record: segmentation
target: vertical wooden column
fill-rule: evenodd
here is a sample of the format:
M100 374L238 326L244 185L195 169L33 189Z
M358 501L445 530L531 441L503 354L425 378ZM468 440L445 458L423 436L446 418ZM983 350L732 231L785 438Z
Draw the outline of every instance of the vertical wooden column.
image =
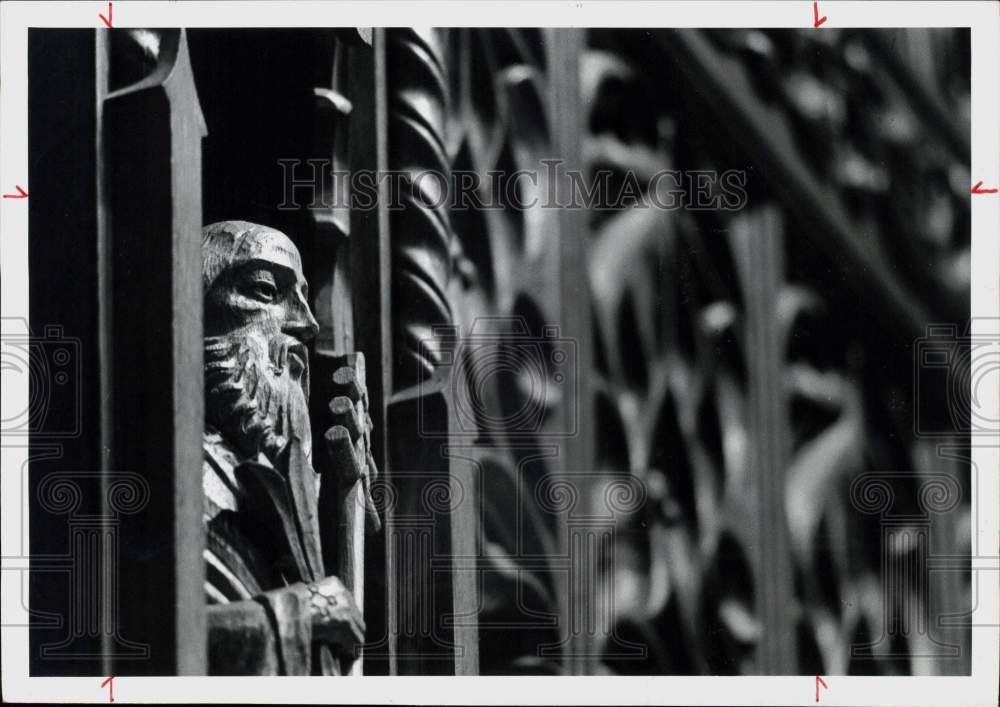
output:
M788 409L782 373L785 354L778 323L777 310L781 284L784 280L784 252L783 227L779 212L772 207L734 219L731 236L746 299L746 329L745 348L748 364L748 417L750 424L751 465L747 492L753 499L757 522L754 533L758 549L755 569L757 610L761 620L762 631L758 645L757 665L759 674L777 675L794 673L796 666L796 635L793 611L794 590L785 501L785 482L789 451Z
M401 674L476 674L478 670L478 630L467 618L479 609L474 567L459 567L454 558L475 553L476 512L474 478L468 465L448 455L447 445L454 437L452 357L459 340L448 295L453 265L453 235L447 203L434 190L438 180L417 178L428 169L447 179L451 169L445 136L448 89L443 33L436 30L393 29L375 37L385 39L387 112L388 166L404 174L398 199L402 207L390 212L390 270L392 341L392 375L389 384L387 483L395 502L387 513L385 533L392 599L388 635L394 643L395 671Z
M353 277L354 334L357 348L366 354L369 413L372 420L372 454L384 479L391 474L388 464L387 441L388 437L387 396L391 389L391 330L389 221L387 212L388 192L386 183L376 183L374 204L354 204L349 217L355 246L350 253L350 267ZM353 105L348 141L348 163L352 171L365 170L377 175L387 170L387 104L384 30L373 30L368 35L370 43L350 47L347 91ZM396 608L393 559L386 551L386 530L385 526L382 533L369 538L365 577L366 592L364 610L369 640L386 638L377 654L368 659L369 673L392 674L396 672L394 638L387 628L395 622Z
M329 405L338 393L334 381L334 372L355 350L350 258L353 249L348 205L342 199L348 194L341 178L328 179L325 174L321 180L322 192L314 196L320 202L307 205L315 227L309 278L314 290L314 310L320 328L315 343L311 367L310 400L313 437L317 444L312 461L323 478L324 491L320 496L320 528L325 574L336 574L352 593L359 606L364 606L364 568L365 545L363 515L355 512L359 507L360 482L331 494L328 484L340 484L337 473L324 448L324 435L333 422ZM332 72L329 84L313 88L315 107L313 151L309 161L319 168L337 173L345 171L349 121L353 118L351 101L344 95L343 83L347 68L347 48L337 40L331 59ZM342 662L343 674L361 675L363 666L359 655L355 660Z
M132 598L122 606L121 622L126 636L151 648L148 660L118 661L114 674L199 674L205 671L205 631L203 585L203 504L201 484L203 419L201 236L201 138L207 133L196 93L184 31L113 30L107 95L103 109L103 165L101 206L112 298L102 298L102 320L111 330L107 370L114 373L108 387L113 445L107 462L110 468L138 473L146 481L152 501L146 510L121 521L118 586Z
M386 420L384 400L390 346L388 224L385 198L364 191L354 195L344 175L368 175L367 186L374 185L374 175L385 171L386 127L384 46L373 41L373 32L362 28L337 32L331 85L314 89L317 103L316 155L332 163L333 179L324 179L321 203L310 208L316 228L311 280L316 284L315 309L321 329L315 345L312 403L315 425L314 438L319 440L330 423L329 404L334 394L331 375L345 355L358 351L364 353L370 416L372 420L372 455L379 469L386 469ZM364 611L369 644L375 644L366 663L373 675L390 673L393 642L379 639L387 636L387 613L394 606L386 597L387 586L382 533L365 533L362 487L356 483L342 505L351 512L342 514L337 527L336 558L328 557L327 568L347 584ZM360 658L352 663L350 675L363 674Z
M588 387L592 353L590 298L588 280L586 211L570 207L560 210L558 262L559 299L558 310L562 336L575 342L577 358L574 383L565 387L565 398L556 414L562 417L561 429L576 429L576 435L560 440L560 453L553 472L575 487L581 499L590 499L589 486L593 478L594 462L593 396ZM566 652L565 667L570 674L595 674L594 635L582 628L583 624L573 618L591 615L597 587L593 571L583 572L589 560L573 550L588 548L592 528L579 527L566 516L559 520L560 546L569 557L570 571L560 577L560 638ZM579 83L579 59L584 43L584 31L573 29L550 29L547 34L548 62L552 72L549 91L550 109L553 125L553 158L563 159L565 170L583 169L581 142L585 116L582 110ZM556 184L557 203L570 203L569 181L568 176Z

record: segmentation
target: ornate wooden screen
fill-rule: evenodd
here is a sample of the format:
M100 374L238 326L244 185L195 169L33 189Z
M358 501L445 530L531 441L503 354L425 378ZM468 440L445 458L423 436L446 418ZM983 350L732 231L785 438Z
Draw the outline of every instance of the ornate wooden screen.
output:
M959 573L927 573L929 521L940 547L967 548L954 524L966 510L951 514L968 490L968 466L946 446L966 444L968 427L951 427L951 438L931 440L916 421L930 410L948 410L945 389L919 391L920 362L914 357L930 324L950 321L953 335L968 318L967 122L940 109L942 99L968 106L968 35L963 32L912 31L895 38L881 32L814 33L748 30L629 32L596 29L588 34L586 101L590 127L586 153L593 171L610 170L612 181L637 172L641 183L659 169L743 171L750 202L740 209L682 210L667 214L642 206L655 196L645 191L631 208L592 216L591 270L598 335L597 425L603 434L598 466L642 477L654 503L625 519L640 537L620 547L614 570L631 590L616 596L616 626L627 637L650 647L644 661L611 660L619 672L772 673L967 672L970 635L953 618L969 608L968 583ZM892 515L909 518L910 546L885 537ZM936 48L942 64L917 70L904 53L911 47L917 54ZM936 199L897 206L897 197L926 191ZM917 579L883 587L902 566ZM919 140L934 142L933 149L912 150Z
M914 415L938 430L944 389L923 398L913 382L914 352L927 324L968 319L968 142L962 116L952 116L940 104L946 90L968 91L967 35L911 31L895 44L883 33L563 29L189 30L90 32L65 45L33 39L32 61L59 77L60 66L87 63L86 81L57 84L59 100L32 86L33 126L57 123L61 104L73 107L83 137L66 149L31 135L32 155L59 152L44 172L32 165L32 271L67 270L70 235L82 234L88 258L64 286L78 301L63 308L32 302L32 319L81 321L87 426L62 449L93 469L63 481L49 474L58 452L33 439L33 608L52 612L74 604L38 580L40 571L72 572L49 526L69 512L73 542L94 543L105 577L95 581L96 606L60 641L35 643L73 657L69 671L168 674L205 671L200 469L202 428L201 225L230 217L269 224L290 234L303 255L321 330L313 350L313 438L321 441L336 390L333 372L357 350L364 353L374 456L382 475L372 490L384 528L366 533L360 484L331 512L342 538L341 551L325 558L364 605L369 641L352 674L954 672L968 669L968 633L960 626L969 586L958 573L932 574L932 583L883 584L885 567L926 570L931 517L967 490L966 433L953 429L943 458L930 438L913 432ZM624 191L661 170L731 172L749 201L717 209L654 209L638 187L631 204L567 209L575 189ZM372 172L376 198L367 206L348 207L326 172ZM944 546L965 551L958 516L933 516ZM53 195L60 179L81 184L63 209ZM938 68L913 60L934 46L948 59ZM901 627L907 605L917 607L917 627ZM124 584L143 600L114 603ZM42 229L64 248L38 249ZM928 626L928 616L952 615L951 626Z

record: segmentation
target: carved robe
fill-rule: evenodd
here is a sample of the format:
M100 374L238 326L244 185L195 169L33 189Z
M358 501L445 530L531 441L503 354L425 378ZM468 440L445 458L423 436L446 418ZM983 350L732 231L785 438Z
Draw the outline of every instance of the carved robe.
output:
M336 672L330 652L314 649L309 604L312 595L308 583L322 575L319 560L315 508L319 480L307 461L298 452L298 443L289 443L289 453L278 461L289 468L280 471L261 454L256 460L242 460L215 430L207 430L204 440L205 458L203 470L206 534L206 592L208 604L209 673L233 675L289 675L332 674ZM296 502L293 486L308 495L300 507Z

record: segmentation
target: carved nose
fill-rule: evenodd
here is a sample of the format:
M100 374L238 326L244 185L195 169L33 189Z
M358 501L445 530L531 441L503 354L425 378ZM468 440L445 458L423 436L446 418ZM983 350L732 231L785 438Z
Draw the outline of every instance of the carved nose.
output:
M303 342L309 342L318 334L319 327L317 322L307 307L302 307L297 309L294 316L286 323L282 330L286 334L294 336Z

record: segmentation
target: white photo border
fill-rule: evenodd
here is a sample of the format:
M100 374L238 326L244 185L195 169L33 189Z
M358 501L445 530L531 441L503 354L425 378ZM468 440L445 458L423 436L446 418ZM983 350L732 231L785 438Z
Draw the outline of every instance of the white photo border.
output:
M322 677L123 677L114 680L116 702L248 702L470 704L815 704L815 675L783 677L622 676L602 677L368 677L363 680L337 679L334 690ZM393 26L724 27L813 28L812 0L721 2L523 2L519 0L473 2L388 0L377 2L147 2L115 0L114 27L263 27L384 26L388 18ZM1000 573L996 568L1000 550L1000 437L975 439L972 462L981 472L972 500L975 596L979 599L973 615L971 676L895 677L826 676L819 704L954 705L996 705L1000 678ZM971 31L971 178L993 188L1000 184L1000 114L997 89L1000 66L1000 4L993 2L820 1L827 27L969 27ZM26 612L21 600L26 566L28 521L21 472L29 453L23 441L3 439L0 496L2 559L2 689L5 700L21 702L106 702L109 694L99 678L28 677L28 630ZM27 42L29 27L104 27L98 15L107 11L107 2L5 2L0 5L0 192L11 193L17 184L28 190ZM1000 194L972 196L971 316L976 323L1000 318ZM0 200L0 315L28 319L28 199ZM13 409L27 409L28 377L11 381L7 376L2 394ZM1000 419L1000 387L993 376L985 393L988 419Z

